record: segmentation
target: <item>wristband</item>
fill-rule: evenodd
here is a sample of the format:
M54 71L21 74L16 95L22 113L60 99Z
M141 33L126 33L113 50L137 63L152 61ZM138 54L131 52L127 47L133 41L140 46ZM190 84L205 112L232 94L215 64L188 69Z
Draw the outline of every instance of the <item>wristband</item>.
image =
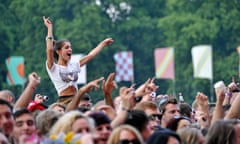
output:
M230 97L232 97L232 93L225 93L225 96Z
M51 36L47 36L46 39L46 41L51 40L53 40L53 37Z

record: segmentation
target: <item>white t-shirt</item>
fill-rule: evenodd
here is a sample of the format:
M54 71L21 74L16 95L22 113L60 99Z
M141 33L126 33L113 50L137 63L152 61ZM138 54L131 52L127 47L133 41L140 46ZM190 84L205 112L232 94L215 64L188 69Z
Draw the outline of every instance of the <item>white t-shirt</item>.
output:
M78 74L80 71L80 63L78 62L69 62L67 66L57 65L59 64L54 63L51 69L49 69L46 61L46 68L49 76L55 87L57 91L58 95L65 89L71 86L73 86L78 90L77 82L78 78Z

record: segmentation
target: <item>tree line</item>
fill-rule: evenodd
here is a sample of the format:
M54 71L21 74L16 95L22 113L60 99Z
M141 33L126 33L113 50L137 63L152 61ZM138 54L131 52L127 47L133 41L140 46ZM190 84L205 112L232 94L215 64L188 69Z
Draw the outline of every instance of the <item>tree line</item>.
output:
M106 76L111 72L115 71L115 66L113 58L114 53L124 50L131 50L134 54L134 74L136 86L140 85L150 77L154 77L155 73L153 52L155 48L171 47L175 47L175 73L174 88L172 80L156 79L156 83L160 86L158 93L176 93L181 92L187 101L191 102L198 91L204 92L205 94L210 95L211 84L209 80L193 78L193 68L191 54L191 48L196 45L203 44L208 44L213 46L213 82L224 80L228 84L233 76L238 82L238 65L239 57L236 49L239 44L240 21L236 18L240 15L240 4L238 1L216 0L184 0L180 1L176 0L140 0L136 1L132 0L73 0L69 1L65 0L59 1L58 0L44 1L39 0L33 1L5 0L1 0L0 7L1 16L0 27L0 45L1 49L0 54L0 83L1 81L0 89L8 88L14 91L17 96L21 94L23 86L8 86L5 79L7 71L5 64L5 59L9 56L17 55L25 57L25 73L26 77L30 72L35 71L41 76L41 83L37 92L57 98L55 90L47 74L45 67L46 56L45 39L47 31L42 21L42 16L47 16L53 21L54 33L54 39L68 39L72 42L73 53L87 53L106 37L111 37L115 40L113 44L105 49L92 61L87 66L87 77L88 81L95 79L101 76ZM92 92L94 101L101 99L102 95L97 92ZM121 82L118 86L130 85L130 82ZM117 89L113 95L118 95Z

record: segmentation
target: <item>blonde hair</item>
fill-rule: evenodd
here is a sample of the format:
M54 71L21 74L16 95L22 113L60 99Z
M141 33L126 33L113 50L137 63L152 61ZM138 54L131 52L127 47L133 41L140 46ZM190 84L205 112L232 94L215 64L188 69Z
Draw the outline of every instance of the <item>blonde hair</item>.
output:
M158 108L156 103L155 103L151 101L142 101L144 102L137 103L135 107L133 108L136 109L137 109L145 111L147 109L149 109L154 110Z
M66 113L61 117L60 118L54 125L51 129L50 131L50 135L57 135L61 133L67 133L71 131L72 131L72 125L77 119L81 118L86 119L89 124L90 128L90 132L93 132L95 128L93 119L90 118L86 116L81 112L76 110L74 110Z
M119 142L120 134L123 130L130 131L132 133L133 133L140 143L140 144L144 144L143 138L142 137L140 133L137 129L132 126L124 124L125 125L122 125L114 129L110 135L109 139L108 140L107 144L118 144Z
M203 137L203 136L200 130L196 128L185 127L187 128L183 128L177 131L177 132L179 135L181 139L182 144L199 144L199 137Z
M65 112L66 106L66 105L62 103L61 103L56 102L52 104L47 108L49 109L53 109L57 106L58 106L64 109Z
M48 109L42 111L37 115L36 120L36 125L37 127L40 131L42 135L48 136L48 134L51 128L57 121L62 115L63 114L59 112L54 110Z

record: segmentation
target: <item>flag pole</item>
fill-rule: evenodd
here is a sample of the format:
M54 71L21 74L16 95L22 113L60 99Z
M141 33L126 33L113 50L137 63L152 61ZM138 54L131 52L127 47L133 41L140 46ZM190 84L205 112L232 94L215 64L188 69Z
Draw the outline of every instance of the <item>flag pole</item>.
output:
M175 88L175 79L173 79L173 96L177 98Z
M211 97L210 100L211 100L211 102L213 102L217 100L215 99L214 92L213 92L213 65L211 64L211 69L212 69L212 71L211 71L211 78L210 78L210 93L211 93ZM211 63L212 63L213 60L212 60L213 58L212 58L212 50L211 50ZM211 48L212 49L212 48Z
M240 46L238 46L237 49L238 54L239 58L239 62L238 71L238 75L240 78Z
M213 102L214 102L214 98L213 89L213 79L210 79L210 96L211 94L210 101Z

